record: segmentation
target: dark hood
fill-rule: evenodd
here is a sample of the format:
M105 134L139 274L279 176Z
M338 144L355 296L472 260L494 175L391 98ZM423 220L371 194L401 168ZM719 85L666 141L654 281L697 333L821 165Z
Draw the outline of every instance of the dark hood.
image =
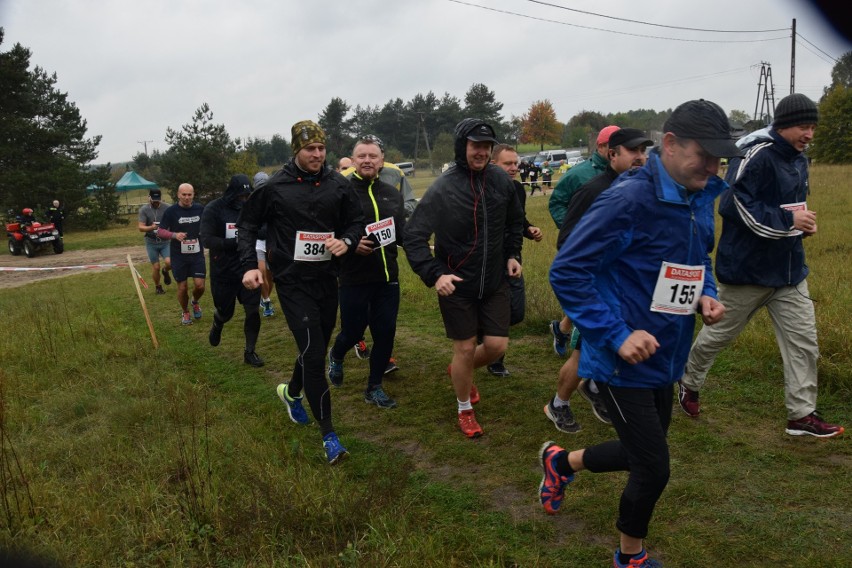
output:
M484 125L491 129L490 125L481 119L467 118L457 124L454 131L454 160L457 166L465 170L469 170L466 154L467 143L468 135L476 129Z
M223 196L223 200L229 205L227 206L237 209L241 209L243 201L237 198L242 195L247 195L251 193L251 188L250 181L247 175L241 174L237 174L232 177L226 190Z

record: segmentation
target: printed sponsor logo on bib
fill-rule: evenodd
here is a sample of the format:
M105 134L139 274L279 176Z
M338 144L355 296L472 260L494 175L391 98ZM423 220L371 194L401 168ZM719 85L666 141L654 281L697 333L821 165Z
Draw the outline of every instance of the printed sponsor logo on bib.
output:
M294 261L307 261L312 262L331 260L331 252L326 250L325 241L334 236L334 232L313 232L297 231L295 239L294 256Z
M228 239L237 238L237 228L236 223L225 223L225 238Z
M807 206L806 202L798 202L794 203L780 204L781 208L788 211L793 212L801 210L807 210ZM792 229L789 234L793 236L803 235L802 231L797 229Z
M198 239L189 239L181 241L181 254L193 254L201 252L201 247Z
M396 241L395 223L393 217L389 217L379 221L366 225L365 230L367 234L375 234L380 246L384 247L393 243Z
M650 311L680 315L690 315L695 313L703 290L705 269L704 265L693 266L670 263L664 261L661 266L654 292Z

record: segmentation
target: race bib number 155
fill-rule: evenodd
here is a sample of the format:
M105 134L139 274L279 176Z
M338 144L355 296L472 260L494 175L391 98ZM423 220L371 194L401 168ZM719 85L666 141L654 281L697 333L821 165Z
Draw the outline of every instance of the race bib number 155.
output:
M663 261L654 292L650 311L668 313L679 315L690 315L695 313L703 290L705 265L693 266L670 263Z

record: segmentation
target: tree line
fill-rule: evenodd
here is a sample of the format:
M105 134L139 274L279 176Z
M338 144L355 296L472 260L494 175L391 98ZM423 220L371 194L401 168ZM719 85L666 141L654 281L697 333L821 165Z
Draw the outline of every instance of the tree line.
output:
M129 168L173 193L181 181L191 180L202 203L219 196L231 175L276 167L291 158L289 141L279 133L270 138L232 138L224 125L215 123L213 112L206 102L200 106L187 124L165 131L166 151L136 154L129 163L113 168L111 164L93 165L102 136L87 137L87 123L67 94L56 89L57 76L37 66L30 70L30 51L17 43L8 51L0 51L0 184L0 211L14 212L28 206L40 211L55 198L63 202L70 226L99 229L119 218L114 183ZM559 122L550 101L535 101L522 116L502 116L503 105L485 84L474 83L461 99L447 92L439 97L435 93L417 94L408 101L396 97L381 105L352 107L342 98L334 96L316 118L326 133L329 163L349 154L356 137L369 133L384 140L387 161L414 160L421 169L453 160L453 128L464 117L477 117L493 125L499 140L512 144L528 144L593 149L594 135L608 123L650 131L659 130L672 110L641 109L607 114L584 110L563 123ZM807 154L819 163L852 163L852 51L839 58L819 103L822 120ZM754 129L763 125L750 120L745 111L732 110L730 119ZM0 26L0 47L5 34Z

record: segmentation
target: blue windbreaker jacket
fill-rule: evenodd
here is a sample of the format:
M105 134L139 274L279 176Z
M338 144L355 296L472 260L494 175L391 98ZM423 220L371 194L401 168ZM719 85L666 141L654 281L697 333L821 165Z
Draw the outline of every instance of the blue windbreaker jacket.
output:
M580 376L622 387L657 388L672 384L682 376L694 332L695 316L683 316L649 311L662 261L706 267L703 294L717 298L710 257L714 242L713 202L728 184L714 175L702 191L690 194L668 175L655 150L644 167L624 174L598 197L576 226L556 256L550 270L550 283L562 307L582 334L583 340L580 362ZM651 333L661 345L656 353L644 362L632 366L617 355L618 349L632 332L640 329Z

